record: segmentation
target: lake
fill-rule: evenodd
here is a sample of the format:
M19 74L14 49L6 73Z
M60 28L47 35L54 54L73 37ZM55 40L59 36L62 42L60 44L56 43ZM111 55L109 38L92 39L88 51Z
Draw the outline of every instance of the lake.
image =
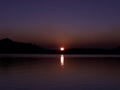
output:
M6 55L2 54L4 55L0 55L0 90L120 90L120 56L118 55L38 55L14 55L16 54L10 55Z

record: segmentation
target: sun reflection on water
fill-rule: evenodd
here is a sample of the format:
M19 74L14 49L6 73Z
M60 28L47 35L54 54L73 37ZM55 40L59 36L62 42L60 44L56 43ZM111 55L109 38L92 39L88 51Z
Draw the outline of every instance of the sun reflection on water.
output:
M63 69L64 67L64 55L61 55L60 58L60 64Z

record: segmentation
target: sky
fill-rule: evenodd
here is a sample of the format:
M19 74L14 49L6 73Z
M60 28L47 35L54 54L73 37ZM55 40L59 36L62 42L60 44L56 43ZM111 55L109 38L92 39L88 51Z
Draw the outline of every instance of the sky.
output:
M33 43L45 47L52 48L56 48L60 46L63 46L67 48L77 48L77 47L81 48L85 47L89 48L90 47L94 48L115 47L120 46L120 0L0 0L0 39L5 38L10 38L16 41L27 42Z

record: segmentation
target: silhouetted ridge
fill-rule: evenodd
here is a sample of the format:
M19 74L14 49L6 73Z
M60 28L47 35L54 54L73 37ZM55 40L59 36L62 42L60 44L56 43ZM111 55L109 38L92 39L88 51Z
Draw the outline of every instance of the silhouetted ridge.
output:
M43 51L45 50L43 48L33 44L29 43L27 43L17 42L7 38L0 40L0 53L39 53Z
M7 38L0 40L0 42L4 42L2 43L9 42L13 42L11 39Z

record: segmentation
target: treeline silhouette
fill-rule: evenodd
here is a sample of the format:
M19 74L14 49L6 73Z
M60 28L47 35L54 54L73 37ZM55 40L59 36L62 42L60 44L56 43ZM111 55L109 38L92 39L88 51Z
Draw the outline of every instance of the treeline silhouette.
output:
M17 42L12 40L8 38L7 38L0 40L0 53L3 54L62 54L60 53L65 54L120 54L120 47L108 49L103 49L95 48L97 49L93 48L76 48L68 49L63 52L58 51L60 50L55 50L43 48L34 44L28 43Z

